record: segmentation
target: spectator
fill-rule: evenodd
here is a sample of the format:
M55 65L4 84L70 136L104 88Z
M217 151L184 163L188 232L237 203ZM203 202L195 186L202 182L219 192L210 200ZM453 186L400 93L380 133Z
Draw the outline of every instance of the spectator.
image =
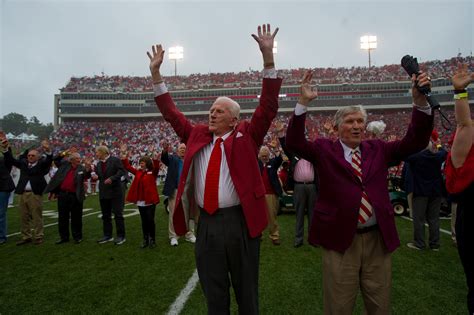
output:
M71 233L75 243L78 244L82 242L83 236L82 227L83 201L85 200L84 179L90 177L91 171L90 165L91 161L87 160L84 167L81 163L81 157L79 153L75 152L65 152L56 157L54 161L58 169L45 189L45 193L51 193L57 196L58 204L58 227L60 239L56 243L57 245L69 242L69 220L71 225Z
M433 131L428 147L424 150L408 157L405 161L409 164L413 180L413 221L414 235L413 242L409 242L407 246L412 249L421 250L425 248L425 220L428 224L429 228L429 246L431 250L438 251L440 246L439 227L439 216L442 199L442 191L443 181L441 171L442 164L446 158L447 152L443 149L438 151L434 145L437 140L437 134Z
M168 151L168 144L165 144L161 157L161 161L167 166L167 173L163 190L163 194L168 197L169 220L168 221L168 238L169 236L171 246L178 246L178 242L179 236L176 234L173 223L173 218L176 202L176 197L179 180L181 175L186 148L186 144L180 143L177 150L177 154L170 155ZM196 240L192 226L194 224L188 221L188 226L189 228L185 235L185 239L194 244Z
M230 297L228 288L233 285L240 314L258 314L258 280L260 236L267 224L263 184L259 173L257 159L257 148L262 145L264 137L277 113L278 107L278 96L282 80L276 78L273 56L273 41L278 29L272 35L268 24L258 28L258 36L252 35L259 44L264 63L264 77L260 104L256 109L250 122L245 121L239 122L240 106L234 101L225 97L218 98L210 108L208 125L192 125L181 112L177 110L162 80L160 68L164 55L161 45L153 46L153 55L148 53L155 93L155 101L165 119L171 123L178 136L187 144L187 153L184 160L181 178L178 188L174 218L174 226L177 234L182 235L188 231L187 220L199 211L198 233L196 244L196 263L200 282L206 299L209 314L226 314L230 312Z
M6 162L3 156L0 159L0 245L4 244L7 240L7 211L10 193L15 189L15 187L13 180L10 174L12 168L12 164ZM2 144L2 148L7 149L8 142L4 133L0 130L0 141Z
M265 189L265 197L267 205L269 223L268 227L269 233L269 237L273 245L281 245L279 227L277 217L279 206L279 198L282 194L282 189L277 172L283 161L281 154L278 151L275 155L275 157L270 159L270 149L266 146L261 146L258 157L259 159L259 167Z
M6 163L10 163L20 169L20 178L15 191L16 194L20 195L19 203L19 207L21 218L21 239L15 244L22 245L33 242L33 236L31 232L31 226L33 226L34 232L34 243L37 245L42 244L44 239L43 220L42 215L43 205L42 194L47 184L44 177L49 171L52 160L52 155L48 140L43 140L41 144L43 150L46 154L46 157L41 158L38 150L34 149L26 151L17 160L13 156L10 148L4 154Z
M467 303L469 314L474 314L474 257L471 252L474 247L474 212L471 210L474 209L474 121L471 120L471 116L466 88L470 83L474 81L474 73L469 73L466 65L459 67L452 79L454 91L455 107L455 114L457 125L456 134L453 142L452 149L447 159L446 166L446 186L449 193L453 194L457 194L458 198L456 229L456 237L458 248L458 252L465 272L468 289L467 299Z
M153 146L149 151L153 155L153 159L147 156L142 156L139 160L139 168L137 169L132 166L131 165L128 158L127 145L122 143L121 150L121 160L126 170L134 175L132 183L126 199L128 201L137 204L140 213L142 226L143 238L143 242L141 248L152 248L156 247L155 218L155 212L156 206L159 202L159 196L157 191L156 182L160 167L159 156L155 151Z
M97 241L101 244L114 241L112 234L113 230L111 218L112 212L114 215L117 237L115 241L115 245L121 245L126 241L125 234L125 226L123 214L124 204L123 189L121 181L121 177L126 174L121 161L117 157L110 156L109 149L105 146L98 146L96 149L96 156L99 160L97 167L97 173L91 177L99 180L99 199L101 208L103 224L103 237Z
M320 194L316 203L309 238L310 244L322 246L323 252L323 280L324 312L334 314L352 314L358 292L360 287L366 312L370 314L388 314L392 311L390 306L391 286L391 253L398 247L400 242L397 235L392 207L389 201L387 184L388 166L422 149L427 143L432 130L433 118L425 97L414 86L412 90L414 106L411 123L404 138L400 141L362 140L367 115L361 106L344 107L335 112L334 129L338 134L339 139L335 141L319 137L313 143L305 139L304 132L306 113L309 102L317 97L317 93L310 85L313 73L307 70L303 78L299 100L292 118L288 126L286 139L289 150L309 161L314 161L320 181ZM421 73L411 79L420 86L430 85L430 79L426 74Z

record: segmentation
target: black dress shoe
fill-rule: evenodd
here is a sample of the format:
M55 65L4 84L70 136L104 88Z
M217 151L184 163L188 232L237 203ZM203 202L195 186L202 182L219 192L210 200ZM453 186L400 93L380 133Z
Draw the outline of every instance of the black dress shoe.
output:
M294 247L297 248L301 247L303 244L302 242L295 242Z
M149 248L152 249L156 247L156 243L155 240L151 239L153 240L150 240L149 244Z
M82 239L75 239L74 242L76 244L80 244L82 241Z
M149 246L149 244L148 240L144 240L142 243L141 248L145 248Z
M57 245L65 243L67 243L70 241L67 239L62 239L58 240L54 243Z

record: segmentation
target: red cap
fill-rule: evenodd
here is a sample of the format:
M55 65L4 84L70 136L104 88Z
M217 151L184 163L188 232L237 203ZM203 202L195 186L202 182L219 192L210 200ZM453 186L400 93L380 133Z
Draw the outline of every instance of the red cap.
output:
M431 138L434 142L438 141L439 135L437 131L435 130L433 130L431 134Z

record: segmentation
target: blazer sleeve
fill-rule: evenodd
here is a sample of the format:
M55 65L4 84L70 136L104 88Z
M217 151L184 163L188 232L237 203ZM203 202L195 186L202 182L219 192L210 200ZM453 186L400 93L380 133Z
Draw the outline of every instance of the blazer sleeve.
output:
M20 168L22 164L20 160L14 158L12 152L11 148L8 148L8 150L2 154L4 154L5 163L7 163L14 166L18 168Z
M116 158L114 158L113 161L113 166L116 170L115 174L109 177L112 181L120 181L122 176L126 176L126 172L120 159Z
M159 96L155 97L155 102L157 105L165 120L170 123L174 130L184 143L186 144L193 127L189 120L178 110L169 93L166 93Z
M280 89L282 83L282 79L273 79L263 78L262 91L259 104L252 116L248 130L256 145L260 147L263 143L264 138L273 120L276 116L278 109L278 97Z
M319 150L317 150L317 139L314 143L307 140L304 133L305 129L305 123L306 113L303 114L298 116L294 115L290 120L287 128L286 141L286 145L289 150L299 157L304 159L308 161L313 161L319 157Z
M400 140L385 143L385 150L388 164L407 159L406 158L410 155L420 151L427 147L433 128L434 115L428 115L414 108L412 113L412 117L405 136Z
M130 165L128 158L121 160L124 168L129 172L135 175L136 171L137 171L134 167Z

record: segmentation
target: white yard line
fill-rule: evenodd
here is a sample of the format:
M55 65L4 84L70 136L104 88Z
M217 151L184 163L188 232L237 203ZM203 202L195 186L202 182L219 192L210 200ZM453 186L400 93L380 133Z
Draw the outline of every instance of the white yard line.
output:
M198 274L196 269L193 274L188 281L185 287L180 293L179 295L169 309L167 315L179 315L182 310L184 306L192 292L195 288L199 279Z
M444 229L440 228L439 230L443 233L450 235L451 235L451 231L448 231ZM413 221L413 219L405 216L402 216L400 217L406 220ZM427 222L426 224L425 222L425 226L428 226Z

